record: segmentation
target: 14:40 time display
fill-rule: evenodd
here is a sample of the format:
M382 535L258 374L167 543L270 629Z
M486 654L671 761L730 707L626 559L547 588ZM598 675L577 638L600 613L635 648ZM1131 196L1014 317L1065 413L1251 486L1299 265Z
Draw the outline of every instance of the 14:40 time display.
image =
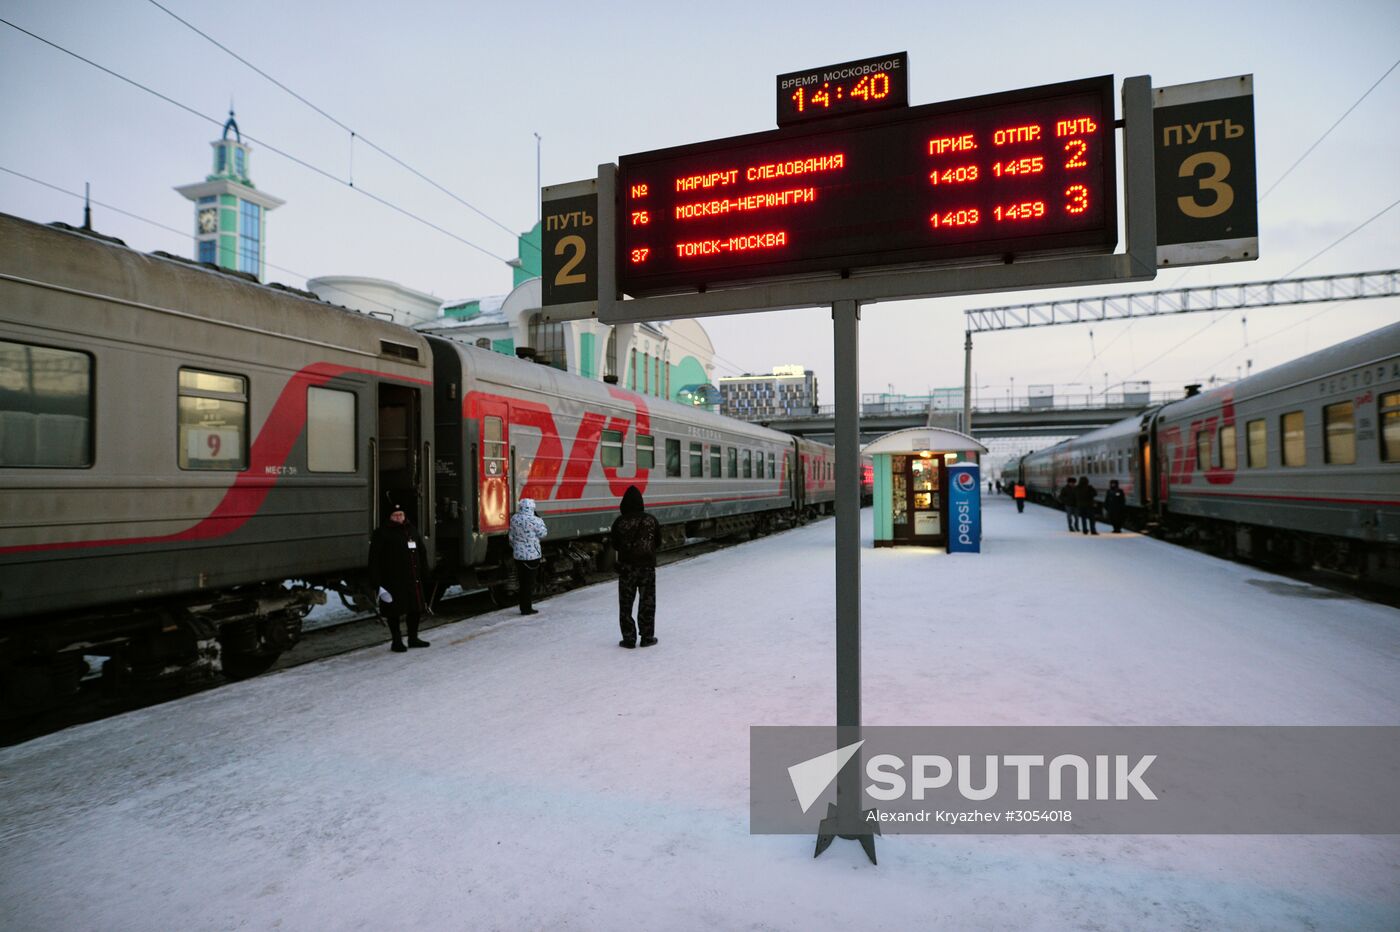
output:
M874 102L884 100L891 92L891 80L888 73L879 72L863 76L849 89L845 84L826 82L810 93L806 87L799 87L791 93L790 97L799 115L810 109L828 109L848 98L853 101Z

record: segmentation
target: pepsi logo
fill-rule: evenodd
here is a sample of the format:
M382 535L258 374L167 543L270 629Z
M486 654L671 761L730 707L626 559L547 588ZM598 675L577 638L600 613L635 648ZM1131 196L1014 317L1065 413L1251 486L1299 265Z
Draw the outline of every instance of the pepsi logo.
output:
M976 485L976 481L970 472L961 472L956 475L955 483L959 491L966 492L972 491Z

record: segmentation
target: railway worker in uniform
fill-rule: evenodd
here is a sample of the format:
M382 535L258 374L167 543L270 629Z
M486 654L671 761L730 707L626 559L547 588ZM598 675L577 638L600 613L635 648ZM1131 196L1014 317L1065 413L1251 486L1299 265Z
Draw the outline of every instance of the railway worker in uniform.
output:
M1095 518L1095 502L1097 495L1096 489L1092 485L1088 476L1081 476L1075 491L1079 514L1079 522L1082 533L1098 535Z
M1075 477L1069 476L1058 494L1058 498L1066 513L1069 532L1079 532L1079 510Z
M655 646L655 578L656 554L660 544L661 530L656 517L646 513L642 493L634 486L629 486L620 503L620 515L611 526L610 541L616 551L619 579L619 620L622 638L618 645L629 649L637 647L640 632L640 647ZM639 600L635 627L632 614L634 599Z
M1013 490L1013 495L1018 512L1023 514L1026 495L1026 490L1024 484L1020 482L1015 482Z
M1120 533L1122 528L1125 509L1125 495L1119 485L1118 480L1114 479L1109 481L1109 487L1105 494L1104 510L1107 518L1113 525L1113 533Z
M542 559L541 540L547 536L548 530L544 521L535 514L536 502L529 498L522 498L518 503L516 512L510 520L509 538L515 558L520 612L523 616L537 613L532 604L537 571Z
M425 542L409 520L404 509L400 504L391 504L387 521L376 530L371 541L369 564L370 584L375 589L392 636L391 651L404 653L408 647L426 648L430 643L418 637L420 617L425 605L424 585L428 577ZM407 616L407 648L401 638L399 619L402 614Z

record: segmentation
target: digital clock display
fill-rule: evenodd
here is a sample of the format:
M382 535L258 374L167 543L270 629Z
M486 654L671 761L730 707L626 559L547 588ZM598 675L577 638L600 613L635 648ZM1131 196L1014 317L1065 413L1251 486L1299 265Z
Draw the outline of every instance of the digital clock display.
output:
M777 126L782 127L818 119L908 106L908 56L906 51L873 58L784 74L777 77Z
M792 275L1056 252L1111 252L1117 243L1113 81L1111 76L799 126L619 158L618 174L618 281L621 292L635 296Z

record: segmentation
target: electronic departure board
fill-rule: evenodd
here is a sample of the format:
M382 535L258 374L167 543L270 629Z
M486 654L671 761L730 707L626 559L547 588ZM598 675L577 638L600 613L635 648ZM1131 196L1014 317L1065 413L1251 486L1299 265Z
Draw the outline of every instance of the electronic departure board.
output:
M635 296L792 275L1054 252L1111 252L1117 243L1113 78L1103 77L799 126L621 157L617 177L618 284L621 292Z

